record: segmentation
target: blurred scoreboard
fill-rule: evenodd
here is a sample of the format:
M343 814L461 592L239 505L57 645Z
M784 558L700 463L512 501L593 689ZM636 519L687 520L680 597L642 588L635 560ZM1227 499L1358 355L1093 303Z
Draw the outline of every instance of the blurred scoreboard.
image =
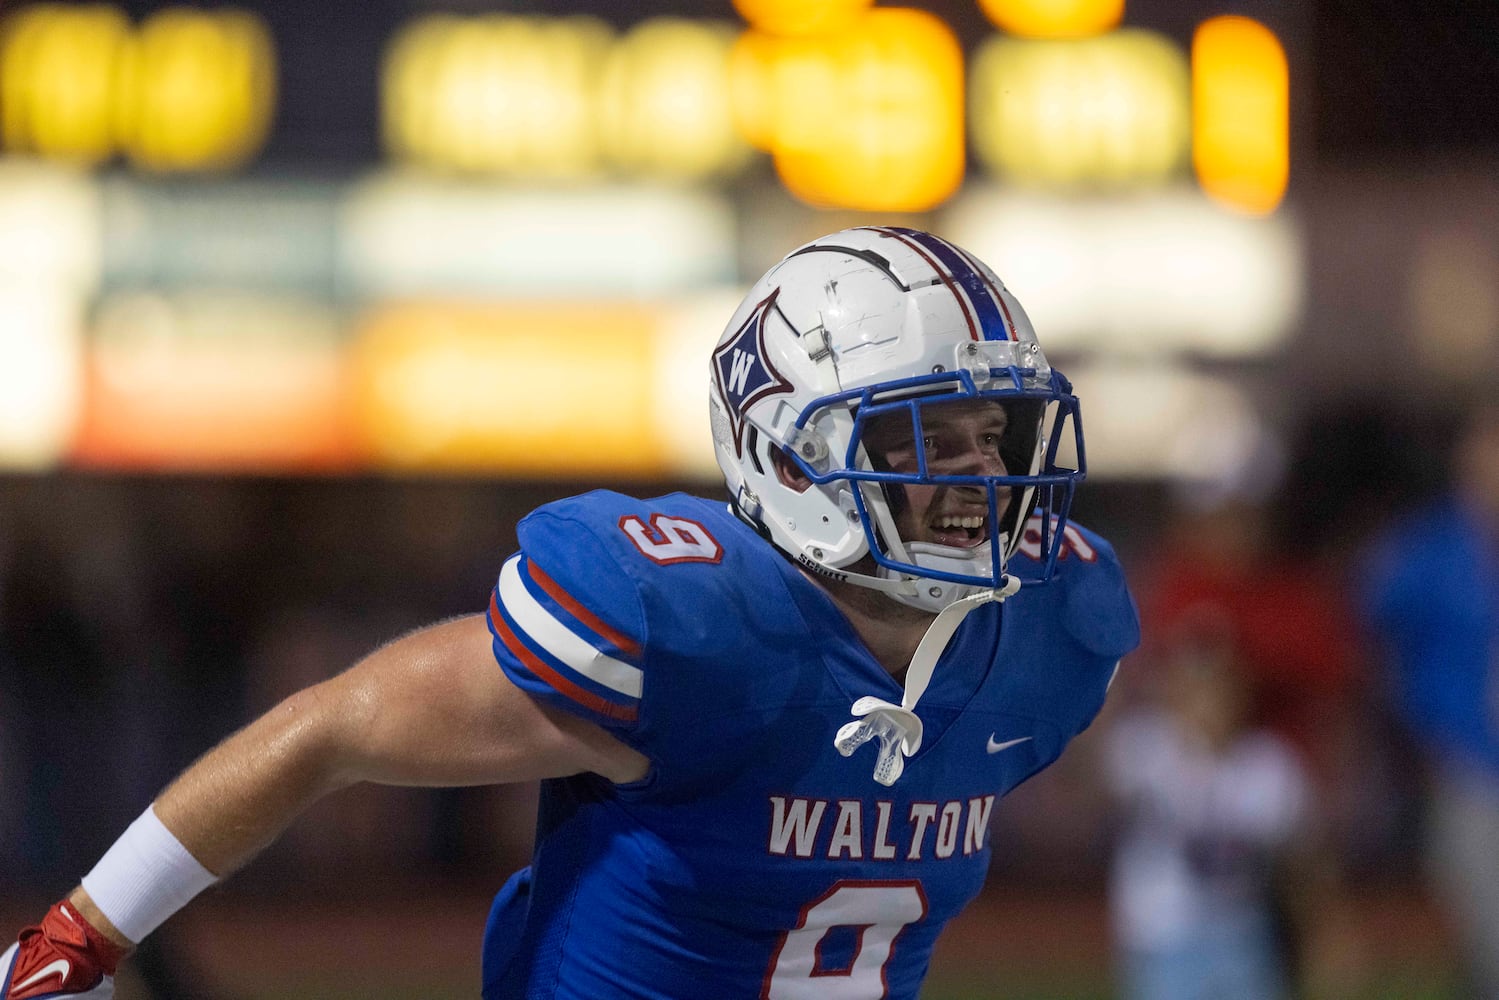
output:
M1274 351L1300 316L1302 268L1295 218L1283 205L1290 175L1290 69L1274 22L1203 5L1204 16L1155 28L1118 0L975 0L968 11L872 5L868 0L740 0L705 17L693 3L622 22L611 4L446 10L389 2L309 9L299 4L24 3L0 12L0 466L239 470L449 469L521 474L709 475L713 461L702 432L700 360L744 287L787 247L840 225L893 220L939 229L994 262L1072 370L1098 382L1100 399L1143 358L1232 364ZM1253 424L1252 406L1228 385L1155 363L1180 382L1153 388L1179 404L1159 419L1170 429L1195 405ZM1193 447L1175 436L1150 449L1093 450L1102 475L1172 475Z
M815 206L889 212L926 211L954 196L966 173L970 136L974 160L986 175L1007 184L1068 189L1159 185L1191 166L1207 195L1246 212L1271 212L1284 194L1289 170L1289 73L1281 43L1267 27L1245 16L1214 16L1197 25L1189 50L1150 28L1120 28L1123 0L987 0L981 6L1000 28L975 41L971 60L946 22L921 9L868 6L855 0L807 0L794 4L739 0L748 25L679 17L651 17L620 32L593 15L418 14L395 26L380 48L377 121L365 122L390 160L440 171L556 181L620 174L678 181L732 178L751 166L755 149L769 154L786 189ZM119 158L146 172L220 172L244 166L262 151L278 101L277 41L263 16L237 7L161 7L134 21L112 4L36 4L18 7L0 23L0 122L5 150L95 166ZM324 53L336 75L340 51Z
M146 171L213 171L241 166L261 149L269 128L276 99L275 46L265 23L255 15L236 8L205 10L168 6L134 25L121 9L105 4L36 4L10 12L0 27L0 129L7 152L36 154L66 162L94 165L121 156Z

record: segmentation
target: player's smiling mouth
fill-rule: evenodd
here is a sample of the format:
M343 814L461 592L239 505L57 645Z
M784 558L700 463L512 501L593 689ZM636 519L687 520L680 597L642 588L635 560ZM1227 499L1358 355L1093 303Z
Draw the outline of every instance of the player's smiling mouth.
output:
M943 514L932 519L930 527L936 542L944 545L968 548L981 544L987 537L987 517L983 515Z

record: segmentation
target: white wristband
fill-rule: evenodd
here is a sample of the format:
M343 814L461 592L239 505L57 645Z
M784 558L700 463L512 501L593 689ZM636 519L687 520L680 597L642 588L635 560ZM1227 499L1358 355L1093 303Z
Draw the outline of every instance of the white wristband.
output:
M196 895L216 881L217 877L201 865L160 821L152 808L148 808L124 833L82 880L82 886L99 910L129 940L138 943Z

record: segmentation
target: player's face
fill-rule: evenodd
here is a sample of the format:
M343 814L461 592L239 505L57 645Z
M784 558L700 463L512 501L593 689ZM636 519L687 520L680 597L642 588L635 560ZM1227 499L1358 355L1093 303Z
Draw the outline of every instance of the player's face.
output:
M903 414L887 414L868 421L864 436L866 449L892 471L908 473L918 472L918 448L925 449L928 474L957 475L1005 475L1008 471L1001 456L1001 443L1008 425L1006 410L997 402L976 399L925 407L922 412L922 441L917 442L911 421ZM974 486L906 485L899 487L904 497L891 498L895 522L903 539L966 548L986 543L992 530L985 488ZM1008 506L1011 491L1006 487L997 490L997 509L1002 515Z

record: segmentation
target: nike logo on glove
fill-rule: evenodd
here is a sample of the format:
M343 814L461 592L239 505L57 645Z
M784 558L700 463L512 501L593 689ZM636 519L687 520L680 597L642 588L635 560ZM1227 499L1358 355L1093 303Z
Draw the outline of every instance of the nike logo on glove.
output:
M43 967L23 981L13 985L13 991L19 992L53 975L58 975L60 987L64 984L71 970L71 964L65 959L57 959Z
M1032 737L1023 737L1001 742L996 741L992 733L987 742L986 750L990 755L1025 742L1029 741Z

